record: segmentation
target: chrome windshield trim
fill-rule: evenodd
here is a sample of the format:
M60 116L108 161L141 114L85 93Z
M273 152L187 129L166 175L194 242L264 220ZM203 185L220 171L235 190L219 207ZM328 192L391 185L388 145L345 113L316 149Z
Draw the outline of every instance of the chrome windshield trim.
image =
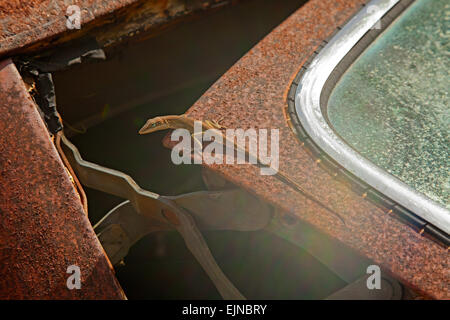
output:
M321 111L321 94L328 78L339 63L363 36L393 7L401 0L372 0L343 27L316 56L309 66L299 84L295 96L295 109L302 126L313 141L325 152L346 169L364 181L369 185L419 216L428 222L449 234L450 230L450 211L441 205L415 190L405 183L363 157L338 136L330 126Z

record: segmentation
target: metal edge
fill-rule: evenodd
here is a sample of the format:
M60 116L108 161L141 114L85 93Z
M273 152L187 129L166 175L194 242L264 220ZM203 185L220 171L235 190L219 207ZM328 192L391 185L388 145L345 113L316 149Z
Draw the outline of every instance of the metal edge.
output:
M311 140L322 150L343 167L375 189L416 214L425 220L446 232L450 234L450 211L413 189L397 178L380 168L363 157L343 141L330 126L322 112L321 103L322 93L328 79L337 66L357 43L367 34L376 23L396 5L401 5L401 0L372 0L329 40L311 62L308 68L302 71L303 75L295 91L293 106L301 125Z

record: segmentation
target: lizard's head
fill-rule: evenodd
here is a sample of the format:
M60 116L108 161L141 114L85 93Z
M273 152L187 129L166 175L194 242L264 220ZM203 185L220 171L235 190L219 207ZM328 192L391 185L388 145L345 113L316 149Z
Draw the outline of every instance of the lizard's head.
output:
M166 120L165 120L160 117L154 117L156 118L149 119L145 124L139 131L139 134L146 134L162 130L170 129L170 127Z

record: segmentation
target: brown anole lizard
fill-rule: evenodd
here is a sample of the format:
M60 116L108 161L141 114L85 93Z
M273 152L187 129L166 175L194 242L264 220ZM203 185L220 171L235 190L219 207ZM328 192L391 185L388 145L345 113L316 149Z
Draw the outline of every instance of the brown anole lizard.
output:
M189 117L183 114L184 115L173 115L161 116L149 119L139 131L140 134L146 134L158 131L172 129L186 129L190 132L194 139L198 142L195 136L194 128L195 121L200 121ZM344 225L346 225L344 219L336 212L305 191L303 189L300 185L291 179L287 174L280 171L277 171L273 176L288 185L292 188L330 213L339 218ZM247 157L254 157L257 161L257 165L261 167L270 167L269 165L265 164L256 156L251 154L246 150L238 145L233 141L231 141L219 130L225 128L218 123L218 122L210 120L203 120L201 123L203 132L207 130L215 130L223 136L224 141L231 143L235 149L244 152Z

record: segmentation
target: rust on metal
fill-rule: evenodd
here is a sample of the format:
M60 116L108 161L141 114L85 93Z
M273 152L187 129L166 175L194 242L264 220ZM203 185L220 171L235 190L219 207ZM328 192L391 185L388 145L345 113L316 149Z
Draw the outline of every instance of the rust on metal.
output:
M305 143L299 143L289 126L285 116L286 95L300 68L309 61L324 39L328 38L335 30L361 8L366 0L309 0L299 9L261 41L220 78L186 113L196 119L222 119L223 126L229 128L278 128L280 132L280 169L290 174L292 179L332 208L342 213L349 228L343 229L318 206L292 192L283 184L272 178L260 176L254 167L233 165L205 165L237 185L246 188L282 210L307 222L332 238L340 241L373 261L403 283L424 296L440 299L450 299L448 272L450 259L447 250L394 218L350 188L323 169L324 157L318 164L309 154Z
M0 254L0 299L124 299L125 295L115 277L114 272L83 210L82 205L34 103L31 99L19 74L11 60L0 61ZM72 265L80 267L81 289L69 290L66 284L69 275L66 270Z
M153 1L141 0L118 0L112 1L90 0L81 0L68 4L62 0L32 0L28 1L12 0L0 2L0 57L36 52L42 49L46 50L57 45L88 35L96 39L101 46L109 46L138 35L145 34L145 37L153 36L183 20L198 14L216 9L225 5L234 3L239 0L157 0ZM80 9L80 29L70 29L66 26L69 5L77 5Z

